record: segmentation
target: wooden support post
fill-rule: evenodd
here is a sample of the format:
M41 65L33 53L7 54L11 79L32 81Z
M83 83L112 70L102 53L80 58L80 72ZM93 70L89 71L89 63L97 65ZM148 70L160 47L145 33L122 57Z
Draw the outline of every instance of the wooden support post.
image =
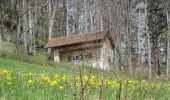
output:
M54 52L54 61L56 62L60 62L59 54L59 50L57 49L55 49Z

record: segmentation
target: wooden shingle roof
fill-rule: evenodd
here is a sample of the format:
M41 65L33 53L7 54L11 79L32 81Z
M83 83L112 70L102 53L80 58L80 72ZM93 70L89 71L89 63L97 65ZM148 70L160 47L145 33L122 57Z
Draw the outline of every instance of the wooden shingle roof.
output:
M93 41L98 40L104 39L104 38L108 32L109 31L102 31L93 33L82 34L72 35L61 37L51 38L53 39L49 40L45 47L46 48L50 48L63 46L68 45L80 43Z

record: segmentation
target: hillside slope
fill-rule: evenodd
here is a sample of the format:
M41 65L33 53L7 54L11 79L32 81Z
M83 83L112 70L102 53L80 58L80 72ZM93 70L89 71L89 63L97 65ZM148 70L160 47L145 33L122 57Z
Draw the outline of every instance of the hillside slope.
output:
M72 69L70 69L57 65L54 67L43 66L24 62L18 60L14 60L5 58L0 58L0 99L5 100L74 100L78 100L83 98L87 100L97 100L102 97L104 100L119 99L135 100L138 99L142 100L144 99L151 100L155 99L160 100L170 100L170 83L152 82L148 82L145 80L132 80L121 78L116 79L112 76L99 74L86 75L82 72L86 69L82 69L81 74L74 74Z
M12 70L16 72L25 72L29 71L29 72L44 73L60 73L64 75L65 74L72 74L72 71L67 69L68 68L63 68L65 67L58 65L60 64L56 64L55 68L53 65L53 67L47 66L43 66L35 64L23 62L23 61L16 60L5 58L0 58L0 68L3 68Z

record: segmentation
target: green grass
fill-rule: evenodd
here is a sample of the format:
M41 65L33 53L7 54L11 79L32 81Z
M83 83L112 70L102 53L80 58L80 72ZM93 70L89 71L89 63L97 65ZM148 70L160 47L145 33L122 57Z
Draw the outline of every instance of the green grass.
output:
M108 74L105 72L100 72L95 70L94 74L93 74L88 77L88 73L83 71L87 69L82 69L82 78L80 75L77 68L74 73L73 70L76 67L72 64L73 68L69 68L68 65L64 65L58 64L51 66L47 66L28 63L22 61L5 58L0 58L0 99L5 100L74 100L84 98L87 100L93 100L101 98L101 99L108 100L120 99L121 100L156 100L170 100L170 84L166 83L159 82L153 81L155 82L148 82L137 80L128 80L127 78L123 78L115 79L114 75ZM85 86L87 82L87 86L84 90L83 97L82 94L82 87L86 87ZM80 84L81 78L82 80L84 84ZM78 81L74 80L78 77ZM56 74L59 75L56 79ZM28 82L31 81L31 83ZM103 81L103 86L102 84Z
M56 73L68 76L72 75L72 71L68 70L67 70L61 66L57 66L54 68L55 67L43 66L34 64L26 63L21 61L4 58L0 58L0 69L3 69L12 70L13 73L11 77L13 78L11 82L12 83L12 87L9 87L11 86L6 84L11 81L6 78L3 78L0 74L0 99L15 100L37 100L42 99L42 100L59 98L60 99L64 99L64 96L62 95L62 91L56 91L58 89L54 88L50 88L47 84L44 84L42 87L40 84L36 86L29 86L26 84L27 80L34 80L33 78L29 77L24 77L20 76L20 74L27 73L37 73L46 74L50 76ZM55 90L56 93L54 93Z
M50 66L46 66L34 64L28 63L22 61L16 60L5 58L0 58L0 66L1 66L0 68L4 68L13 70L15 72L26 72L31 71L29 72L44 73L52 73L67 74L72 74L72 71L67 69L68 68L63 68L65 67L58 65L60 64L56 64L56 65L52 67Z

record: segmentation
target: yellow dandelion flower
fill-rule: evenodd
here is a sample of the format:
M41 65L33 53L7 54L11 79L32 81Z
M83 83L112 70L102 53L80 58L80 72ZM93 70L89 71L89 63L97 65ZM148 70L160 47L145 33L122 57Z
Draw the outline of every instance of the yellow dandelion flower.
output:
M28 76L33 76L34 74L30 72L29 74L28 72Z
M62 80L64 83L67 79L67 77L65 76L64 77L63 75Z
M54 80L53 83L56 84L58 83L57 80Z
M106 84L107 85L111 85L113 83L111 81L107 81Z
M29 85L33 84L33 81L32 80L28 80L27 82Z
M146 81L147 80L143 80L141 81L145 83Z
M102 86L102 82L100 80L97 84L98 86Z
M75 79L75 80L79 81L80 79L80 78L76 76Z
M158 85L154 83L150 83L152 84L149 84L149 88L152 88L153 89L158 87Z
M138 82L139 81L130 80L129 79L128 84L137 84Z
M41 76L46 76L46 74L41 74Z
M95 85L95 82L93 81L90 82L91 85Z
M41 78L45 81L49 81L50 79L50 78L46 76L42 76Z
M88 76L84 76L84 81L87 81L88 80Z
M50 84L51 82L51 80L46 81Z
M95 76L90 77L93 79L95 79Z
M54 77L54 79L58 79L59 78L59 74L55 74Z
M63 86L59 86L59 89L63 89L65 87Z
M7 82L8 86L9 85L13 84L11 82Z
M54 86L55 84L52 82L49 83L50 86Z
M77 83L76 81L76 87L80 87L80 83Z

